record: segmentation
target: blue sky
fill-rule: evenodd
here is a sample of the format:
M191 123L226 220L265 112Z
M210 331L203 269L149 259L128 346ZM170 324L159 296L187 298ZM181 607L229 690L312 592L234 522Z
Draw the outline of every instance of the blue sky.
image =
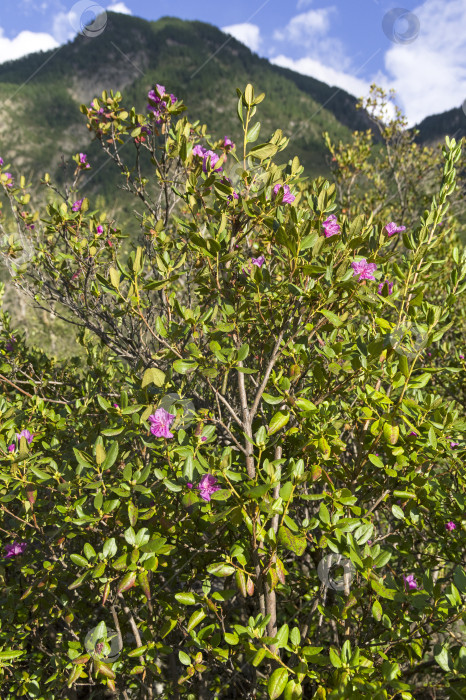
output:
M413 125L429 114L438 113L461 105L466 97L466 0L288 0L236 0L230 3L219 0L82 0L18 0L8 3L3 0L0 16L0 63L37 50L54 48L73 38L79 30L82 17L89 18L101 11L112 10L153 20L166 15L209 22L232 34L260 55L278 64L317 78L359 96L366 94L371 81L396 90L398 102Z

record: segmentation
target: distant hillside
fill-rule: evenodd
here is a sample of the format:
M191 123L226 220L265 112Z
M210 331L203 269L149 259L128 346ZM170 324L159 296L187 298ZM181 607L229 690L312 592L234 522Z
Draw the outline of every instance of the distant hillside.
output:
M446 135L453 137L458 140L465 136L466 138L466 115L461 106L445 112L427 117L419 124L415 128L420 131L415 140L419 143L426 144L443 141Z
M356 99L349 94L313 79L273 65L215 27L201 22L189 22L167 17L155 22L108 12L108 23L105 31L95 39L79 36L58 50L38 53L0 66L0 103L3 109L0 124L0 153L6 161L32 175L59 171L61 159L79 151L86 151L94 166L87 194L98 191L109 197L119 174L110 174L111 168L100 174L95 171L104 162L97 143L90 145L90 137L79 109L80 103L88 103L104 89L120 90L129 104L145 111L147 92L157 81L182 98L189 108L188 117L206 122L211 133L220 138L225 134L239 139L239 125L236 115L236 85L243 88L250 81L258 92L266 92L266 100L261 104L260 115L263 137L280 127L293 139L283 158L298 154L310 175L328 172L328 156L322 140L322 132L327 129L334 138L347 139L353 129L371 128L367 115L355 109Z

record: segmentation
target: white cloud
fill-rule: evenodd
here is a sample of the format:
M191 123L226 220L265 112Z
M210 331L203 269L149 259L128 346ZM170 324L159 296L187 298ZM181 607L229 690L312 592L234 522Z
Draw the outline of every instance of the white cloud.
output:
M81 0L73 5L69 11L58 12L54 17L52 31L54 37L61 43L65 43L75 37L83 28L83 23L89 22L93 21L93 17L100 11L99 8L104 12L106 10L128 15L132 15L132 11L128 8L124 2L114 2L105 8L96 1L91 1ZM104 30L102 24L102 32ZM96 36L100 35L97 32Z
M466 34L460 30L466 25L466 0L425 0L412 12L419 20L420 29L418 37L409 43L392 43L384 55L384 70L370 74L371 65L368 58L365 74L368 80L358 78L341 42L330 35L329 13L334 7L323 10L311 10L294 17L284 29L277 30L274 36L275 40L286 40L305 49L305 56L297 59L290 58L282 53L271 58L271 62L341 88L358 97L368 94L370 83L374 82L386 89L393 88L396 92L396 99L412 126L427 116L460 106L466 95ZM395 28L401 37L409 26L404 19L400 18L400 26Z
M124 2L115 2L107 7L108 12L109 11L113 11L114 12L128 15L132 15L132 11L126 6Z
M81 29L81 15L90 7L91 11L97 7L101 7L97 1L91 3L87 2L75 3L67 13L63 11L55 13L50 33L40 32L22 31L15 37L11 39L5 37L3 30L0 26L0 63L10 60L17 59L28 54L52 49L74 38ZM37 2L33 0L23 0L24 5L36 10L50 9L50 4L55 5L57 0ZM105 9L127 15L133 14L124 2L114 2Z
M343 89L357 97L365 96L368 93L370 82L366 81L322 63L312 58L308 57L295 60L283 55L280 55L270 59L272 63L315 78L330 85Z
M308 6L311 4L312 4L313 0L298 0L297 7L298 10Z
M461 104L466 94L466 33L460 29L466 27L466 0L427 0L413 11L420 21L420 30L418 38L410 44L395 44L385 53L385 83L395 89L411 125L419 122L426 116L448 110Z
M325 9L311 10L294 16L284 28L275 31L274 38L280 41L288 41L300 45L308 46L315 40L316 36L323 35L328 32L330 25L330 16L335 10L334 6Z
M222 31L233 36L235 38L250 48L254 52L258 51L262 40L260 34L260 30L257 25L250 23L242 23L238 24L222 27Z
M47 50L55 48L59 45L53 36L47 33L39 32L35 33L30 31L22 31L15 37L11 39L3 36L3 29L0 28L0 63L10 60L17 59L28 54L43 50Z

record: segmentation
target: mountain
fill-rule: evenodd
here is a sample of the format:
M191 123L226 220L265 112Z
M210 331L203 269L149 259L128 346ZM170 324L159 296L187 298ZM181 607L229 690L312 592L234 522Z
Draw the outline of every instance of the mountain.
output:
M428 144L444 141L446 135L453 137L458 141L464 136L466 137L466 100L463 107L455 108L445 112L427 117L415 127L419 132L415 139L417 143Z
M254 54L240 42L211 25L166 17L154 22L109 12L106 30L94 39L80 35L59 49L38 53L0 65L0 102L2 106L0 125L0 153L16 172L21 169L27 176L40 175L47 171L60 174L61 160L79 151L86 152L93 166L83 190L87 194L99 191L109 198L119 174L110 175L111 168L97 173L104 162L98 143L91 143L84 116L78 111L81 103L88 103L105 89L121 90L127 105L134 104L140 112L145 110L147 92L157 81L182 99L188 107L187 117L207 123L210 133L218 137L228 135L239 140L240 132L236 112L236 86L243 88L250 81L258 93L263 91L267 94L259 112L263 138L279 127L292 139L282 158L286 160L298 153L310 176L328 172L328 155L322 140L322 132L327 129L333 138L346 140L352 130L370 128L371 123L367 115L356 108L356 99L342 90L330 87L319 81L273 65Z

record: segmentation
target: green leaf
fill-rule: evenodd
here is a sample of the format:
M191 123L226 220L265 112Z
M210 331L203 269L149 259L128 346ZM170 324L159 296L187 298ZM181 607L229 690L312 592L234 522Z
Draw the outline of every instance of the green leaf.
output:
M305 411L315 411L317 410L317 406L313 403L307 399L303 398L297 398L294 405L300 410Z
M256 141L259 135L260 130L261 126L260 122L258 122L248 131L247 136L246 143L248 143Z
M392 555L390 551L384 550L378 555L374 561L374 567L376 568L380 568L387 564L390 559Z
M48 474L45 472L30 464L29 468L32 473L40 479L45 480L52 478L52 475Z
M83 566L87 567L88 566L88 562L85 558L80 555L74 553L70 555L70 559L78 566Z
M165 381L165 373L157 368L148 368L144 373L142 381L142 388L144 388L148 385L152 383L158 387L162 387Z
M96 461L99 466L102 465L106 457L106 453L104 447L99 442L96 446Z
M115 462L117 458L119 449L117 441L113 441L111 444L109 449L102 464L102 470L105 470L111 468Z
M248 155L258 159L262 161L263 160L271 157L276 154L278 150L278 146L274 144L268 143L266 144L261 144L256 146L251 149Z
M197 362L193 361L180 360L176 360L173 364L173 368L177 373L182 374L186 374L195 370L199 366Z
M235 645L239 642L239 638L237 634L235 633L225 633L224 636L225 641L230 645Z
M404 519L405 516L403 511L398 505L394 504L393 503L391 511L395 518L400 519Z
M194 594L190 592L179 592L175 594L175 598L180 604L185 605L193 605L197 603L196 598Z
M448 649L446 647L442 647L438 652L434 654L435 659L441 668L446 672L450 672L449 657ZM437 650L439 645L436 645Z
M319 517L322 522L326 524L330 524L330 515L327 507L323 501L320 505L319 510Z
M191 665L191 660L189 656L185 652L181 651L179 651L179 654L178 654L180 662L184 665L188 665L187 666Z
M208 566L207 569L208 573L212 574L218 577L225 577L235 573L235 567L232 566L226 563L215 563Z
M284 623L278 631L276 636L277 638L277 645L279 648L284 647L287 645L289 636L289 628L288 624Z
M373 454L369 454L369 458L370 462L379 468L383 468L384 466L383 462L378 456Z
M329 655L330 661L335 668L340 668L342 667L342 663L340 657L340 656L335 648L331 647L330 647L329 651Z
M118 594L125 591L129 590L135 584L136 578L136 572L134 571L129 572L122 578L117 587L117 592Z
M25 653L25 651L23 650L6 650L0 652L0 661L4 661L13 659L17 658Z
M286 526L281 526L278 532L278 538L281 544L287 549L294 552L296 555L301 556L304 552L306 548L307 542L305 537L300 537L293 534Z
M431 426L428 431L428 441L431 447L435 449L437 448L437 442L436 435L434 430Z
M376 621L380 621L382 618L383 610L381 605L379 601L375 600L372 606L372 614L374 618Z
M245 90L244 95L244 99L247 106L250 107L253 105L254 99L254 90L253 86L249 83L248 83Z
M92 463L89 462L83 455L80 451L73 447L73 450L77 461L79 465L85 468L92 468Z
M288 682L288 671L284 668L277 668L272 674L269 679L267 687L269 695L270 700L275 700L280 697L284 690Z
M265 657L266 655L266 649L264 648L260 648L256 653L253 659L252 660L252 664L254 667L258 667Z
M285 689L284 694L284 700L300 700L303 696L303 689L301 684L296 681L292 679L288 683Z
M290 413L283 413L279 411L273 416L268 428L269 436L277 432L287 424L290 418Z
M284 401L283 397L275 397L270 395L265 392L262 395L263 400L268 404L273 405L280 404L278 403L283 403Z
M238 353L238 361L243 361L248 356L249 352L249 345L246 343L239 348Z
M330 311L326 310L322 310L320 313L326 317L334 327L340 327L343 323L343 321L334 313Z
M395 445L399 438L399 430L398 426L393 423L386 422L383 427L383 434L385 439L387 443L391 445Z
M205 619L206 615L206 614L203 609L201 609L196 611L191 615L187 627L187 631L189 632L193 629Z

